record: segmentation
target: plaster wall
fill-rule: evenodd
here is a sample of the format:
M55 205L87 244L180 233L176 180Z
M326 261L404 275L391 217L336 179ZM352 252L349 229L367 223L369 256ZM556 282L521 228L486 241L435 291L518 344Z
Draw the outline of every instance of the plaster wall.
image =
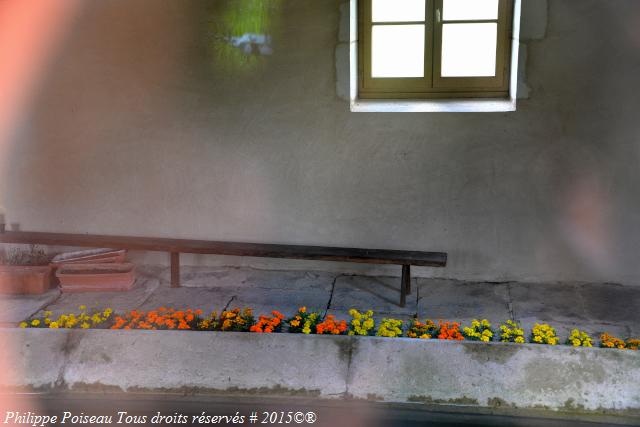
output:
M341 0L273 0L268 12L269 50L238 56L225 33L233 19L233 0L198 1L108 0L82 3L66 40L39 86L39 92L3 144L4 161L0 176L0 201L8 221L26 230L161 236L228 240L447 251L450 262L446 269L416 269L419 275L478 280L597 281L640 283L637 255L640 248L640 200L638 196L640 139L637 114L640 64L640 3L636 0L523 0L523 40L527 54L526 77L529 94L514 113L351 113L337 82L342 78L339 53ZM186 256L186 263L231 263L309 269L310 263ZM165 257L148 256L142 260L165 262ZM351 270L371 267L339 266L331 267Z

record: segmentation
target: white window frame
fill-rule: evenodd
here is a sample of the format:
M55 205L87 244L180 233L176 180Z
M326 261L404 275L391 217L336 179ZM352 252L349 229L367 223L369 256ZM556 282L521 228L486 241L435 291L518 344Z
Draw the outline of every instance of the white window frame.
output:
M358 0L350 0L350 31L349 35L350 57L350 108L352 112L507 112L516 111L516 102L518 79L518 55L520 43L520 28L521 0L514 0L510 68L509 97L496 99L488 98L460 99L414 99L391 100L358 99L358 13L357 6Z

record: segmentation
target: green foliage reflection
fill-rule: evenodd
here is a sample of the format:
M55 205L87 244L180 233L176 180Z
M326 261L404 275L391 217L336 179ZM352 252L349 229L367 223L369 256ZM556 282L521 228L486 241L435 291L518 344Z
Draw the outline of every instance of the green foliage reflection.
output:
M280 12L283 0L230 0L225 2L222 8L210 23L210 31L214 34L213 45L217 67L221 67L230 72L249 72L254 70L266 61L267 57L272 53L272 37L279 25Z

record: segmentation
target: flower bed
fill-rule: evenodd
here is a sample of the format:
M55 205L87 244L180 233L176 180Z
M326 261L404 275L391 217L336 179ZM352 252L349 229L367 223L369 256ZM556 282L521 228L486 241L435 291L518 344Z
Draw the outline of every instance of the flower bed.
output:
M273 310L270 315L260 315L256 321L251 308L226 310L219 313L213 312L206 317L201 310L178 310L163 307L147 312L134 310L128 313L114 315L110 307L103 310L81 306L78 313L68 313L53 317L51 312L44 312L43 316L30 319L19 324L20 328L82 328L119 329L211 331L228 331L258 333L286 333L375 336L393 338L402 337L420 339L480 341L486 343L496 340L501 342L519 344L527 342L544 345L558 345L561 341L552 325L535 323L526 341L524 329L516 322L509 320L499 326L499 335L495 333L488 319L475 319L467 327L457 322L441 321L437 324L431 319L420 320L415 318L408 322L398 319L384 318L377 324L371 310L363 312L353 309L349 310L350 320L339 320L333 315L323 316L321 312L311 312L302 306L289 320L280 312ZM633 350L637 351L640 346L640 339L635 338L621 339L604 332L600 337L600 347ZM576 347L593 347L594 339L585 332L574 328L563 344Z
M68 329L77 328L85 329L94 328L99 328L103 329L112 325L112 315L113 311L110 307L102 310L96 308L88 309L85 305L80 305L78 313L67 313L54 317L52 311L45 311L41 317L37 317L20 323L20 328L49 328L53 329L62 328Z

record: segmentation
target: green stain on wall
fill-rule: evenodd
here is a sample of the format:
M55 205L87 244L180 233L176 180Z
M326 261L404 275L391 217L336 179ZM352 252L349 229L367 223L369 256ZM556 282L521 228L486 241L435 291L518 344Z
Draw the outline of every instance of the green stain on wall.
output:
M280 24L280 13L283 0L230 0L222 3L221 7L211 11L213 15L208 30L212 36L211 46L216 67L232 73L241 73L254 71L266 62L272 50L272 39Z

